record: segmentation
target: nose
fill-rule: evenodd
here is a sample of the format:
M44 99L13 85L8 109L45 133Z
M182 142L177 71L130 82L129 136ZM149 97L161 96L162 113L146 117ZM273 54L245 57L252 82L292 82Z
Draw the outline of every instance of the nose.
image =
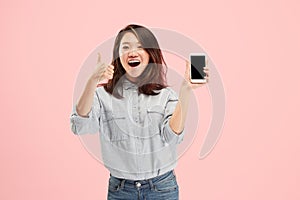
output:
M137 49L135 48L133 48L129 51L128 56L131 57L135 57L139 54L137 54Z

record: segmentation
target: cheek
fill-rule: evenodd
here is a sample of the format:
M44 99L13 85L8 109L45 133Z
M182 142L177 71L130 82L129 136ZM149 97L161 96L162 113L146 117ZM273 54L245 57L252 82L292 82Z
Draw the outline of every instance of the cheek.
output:
M120 54L120 60L122 65L124 65L126 61L126 56L123 54L124 55Z
M146 51L143 55L143 60L145 63L149 63L149 58L150 58L148 53Z

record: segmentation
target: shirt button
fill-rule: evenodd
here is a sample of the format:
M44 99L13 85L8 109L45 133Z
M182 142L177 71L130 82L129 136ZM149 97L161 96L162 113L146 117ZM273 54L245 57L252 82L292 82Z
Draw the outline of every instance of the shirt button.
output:
M141 183L140 182L136 182L136 187L139 187L137 188L141 187Z

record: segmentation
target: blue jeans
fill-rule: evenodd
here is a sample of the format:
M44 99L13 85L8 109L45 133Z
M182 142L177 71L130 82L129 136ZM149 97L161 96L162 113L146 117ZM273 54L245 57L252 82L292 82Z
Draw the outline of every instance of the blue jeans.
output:
M179 192L179 188L177 183L175 174L173 170L153 178L144 180L130 180L117 178L111 175L110 174L108 193L107 199L110 200L178 200Z

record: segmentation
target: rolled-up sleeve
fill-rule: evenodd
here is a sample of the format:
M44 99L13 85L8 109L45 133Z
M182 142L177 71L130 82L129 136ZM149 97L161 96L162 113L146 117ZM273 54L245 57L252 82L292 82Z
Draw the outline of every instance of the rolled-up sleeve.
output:
M178 134L173 131L170 126L169 122L171 118L176 106L178 101L178 97L176 93L176 92L171 89L169 89L170 93L167 100L166 104L165 109L164 119L162 125L162 131L163 137L166 143L172 143L174 142L178 144L182 142L185 132L185 130Z
M70 119L71 125L71 129L73 133L78 135L81 134L92 133L90 134L97 133L99 130L99 120L102 107L100 101L99 97L97 92L95 92L94 97L93 104L91 109L87 117L85 117L79 116L76 110L76 105L73 105L73 108Z

